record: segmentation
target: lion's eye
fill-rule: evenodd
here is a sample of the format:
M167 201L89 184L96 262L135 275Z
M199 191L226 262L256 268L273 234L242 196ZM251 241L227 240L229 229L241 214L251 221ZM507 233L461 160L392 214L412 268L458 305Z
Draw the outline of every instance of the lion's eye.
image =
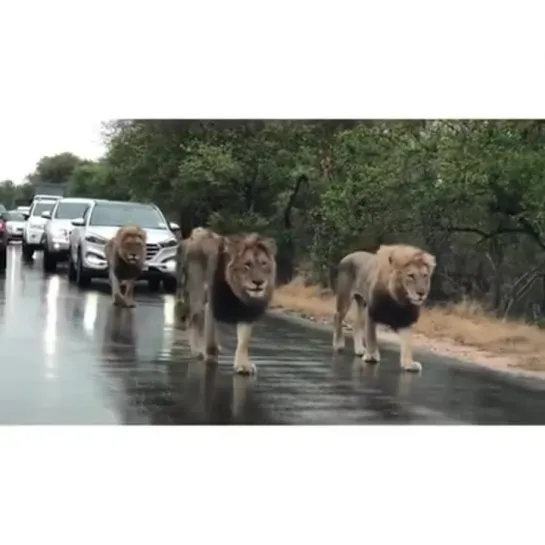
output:
M413 273L409 273L408 275L408 279L409 278L413 280L415 279L415 274Z
M244 265L247 270L251 268L252 264L252 262L250 261L246 261Z

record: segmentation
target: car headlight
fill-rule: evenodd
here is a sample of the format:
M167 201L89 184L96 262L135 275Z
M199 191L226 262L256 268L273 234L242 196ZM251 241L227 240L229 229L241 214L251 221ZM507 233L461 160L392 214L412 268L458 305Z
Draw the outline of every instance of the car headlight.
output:
M160 246L163 248L175 247L178 244L177 239L174 238L160 243Z
M52 232L53 237L63 238L67 238L69 234L67 230L65 229L59 228L57 229L53 229Z
M108 241L104 238L96 235L87 235L85 238L86 241L93 244L99 245L103 245L107 244Z

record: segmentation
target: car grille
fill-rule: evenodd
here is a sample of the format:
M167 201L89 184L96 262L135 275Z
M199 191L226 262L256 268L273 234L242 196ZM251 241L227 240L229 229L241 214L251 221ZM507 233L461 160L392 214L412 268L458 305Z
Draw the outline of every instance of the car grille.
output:
M157 253L158 253L160 248L158 244L147 244L146 247L146 260L149 260L154 258Z

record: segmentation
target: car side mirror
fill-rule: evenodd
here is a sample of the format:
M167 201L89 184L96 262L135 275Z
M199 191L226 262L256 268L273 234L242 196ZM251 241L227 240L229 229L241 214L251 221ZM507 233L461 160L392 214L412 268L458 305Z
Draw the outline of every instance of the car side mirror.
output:
M180 226L176 223L175 222L171 222L170 221L169 226L172 231L178 231L180 230Z
M85 223L83 218L76 218L71 221L71 224L76 227L84 226Z
M44 211L41 213L41 217L47 219L51 219L51 215L50 211Z
M29 219L30 215L29 213L25 212L24 214L23 212L23 218L24 216L25 221Z

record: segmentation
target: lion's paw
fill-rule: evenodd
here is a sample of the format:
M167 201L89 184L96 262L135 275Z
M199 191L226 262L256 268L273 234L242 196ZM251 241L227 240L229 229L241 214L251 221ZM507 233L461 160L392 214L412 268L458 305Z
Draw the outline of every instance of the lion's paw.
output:
M200 347L194 345L190 345L190 353L192 356L201 359L199 358L204 358L204 353Z
M378 349L374 351L368 351L364 349L362 357L362 360L367 363L379 363L380 361L380 354L378 350Z
M244 359L235 359L234 365L234 369L235 373L243 375L255 375L257 371L256 366L248 359Z
M354 348L354 354L359 357L363 357L365 353L365 347L360 343L355 343Z
M343 352L345 347L345 339L343 335L342 337L334 338L333 343L333 350L336 352Z
M206 364L217 364L218 362L218 357L217 353L213 353L207 352L209 353L204 354L204 360Z
M402 363L401 365L403 370L409 372L415 372L417 373L422 371L422 364L416 361L412 361L408 363Z

